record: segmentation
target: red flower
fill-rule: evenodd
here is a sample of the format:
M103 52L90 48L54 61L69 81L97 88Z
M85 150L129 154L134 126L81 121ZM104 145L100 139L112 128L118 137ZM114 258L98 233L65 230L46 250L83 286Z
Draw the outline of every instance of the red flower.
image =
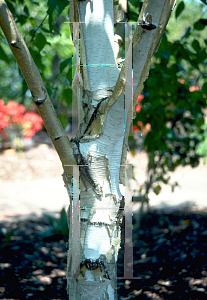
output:
M140 112L141 110L141 105L139 104L140 105L136 105L135 110L136 112ZM144 98L144 96L140 94L137 99L136 104L138 104L138 102Z
M6 105L5 107L4 102L1 98L0 101L0 129L5 128L7 125L8 127L8 117L6 115Z
M138 126L140 126L142 128L143 127L143 123L140 121L137 122Z
M25 107L23 105L19 105L17 102L13 101L9 101L7 105L6 106L7 110L7 114L11 116L18 116L24 113L25 111Z
M6 113L6 107L3 100L1 98L0 101L0 112L5 113Z
M135 108L136 113L137 112L140 112L141 110L141 106L139 105L138 104Z
M13 122L18 124L21 123L22 123L23 119L24 116L22 115L15 115L17 116L13 116L12 119Z
M151 131L151 125L152 124L148 123L147 122L146 127L147 132Z
M186 83L185 82L185 80L183 79L178 79L177 81L182 84Z
M145 97L141 94L140 94L137 99L137 102L135 103L137 103Z
M4 128L8 126L9 125L9 121L8 118L4 113L0 112L0 128Z
M23 117L22 119L22 123L24 128L23 134L25 137L26 138L30 139L34 134L42 129L42 126L43 122L41 117L35 113L31 112L27 112Z
M36 132L34 129L24 129L23 132L24 137L27 139L31 139L33 137Z
M23 123L27 123L29 122L31 123L33 128L36 132L42 129L42 126L43 122L41 117L35 113L31 112L28 112L24 115L23 119Z
M26 108L22 105L20 105L14 101L9 101L7 105L5 105L3 100L1 98L0 100L0 135L4 134L3 130L2 129L8 126L12 129L18 124L18 128L20 132L22 132L23 136L30 139L35 133L42 129L42 126L43 122L41 117L35 113L31 112L28 112L24 114Z
M133 125L133 132L139 132L139 130L136 125Z
M189 91L191 92L200 90L199 86L197 85L193 85L195 86L190 86Z

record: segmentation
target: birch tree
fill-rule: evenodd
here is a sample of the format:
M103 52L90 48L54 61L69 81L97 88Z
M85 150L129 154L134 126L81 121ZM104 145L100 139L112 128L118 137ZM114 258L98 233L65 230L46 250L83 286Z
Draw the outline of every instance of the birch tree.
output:
M125 22L120 23L120 27L114 36L114 23L121 21L123 14L112 0L70 1L70 23L74 46L73 65L74 74L73 83L73 100L77 99L78 107L79 124L75 137L69 140L56 114L38 70L16 25L13 17L4 0L0 0L0 24L30 90L33 100L36 105L51 139L60 158L63 168L63 180L69 196L70 202L68 213L69 232L67 276L69 299L117 299L116 286L117 286L116 263L121 240L120 235L120 223L123 216L124 202L129 203L131 195L129 189L125 166L130 128L136 100L143 89L143 85L149 74L151 58L158 48L163 33L175 4L175 0L145 0L134 30ZM116 60L120 45L124 39L125 31L126 47L125 62L120 71ZM125 198L120 191L120 183L126 187ZM133 262L129 262L125 269L125 277L130 268ZM125 214L131 215L130 205L126 207ZM119 1L122 11L126 11L126 7ZM131 229L126 223L125 231L130 233ZM132 251L132 243L128 246L128 251Z

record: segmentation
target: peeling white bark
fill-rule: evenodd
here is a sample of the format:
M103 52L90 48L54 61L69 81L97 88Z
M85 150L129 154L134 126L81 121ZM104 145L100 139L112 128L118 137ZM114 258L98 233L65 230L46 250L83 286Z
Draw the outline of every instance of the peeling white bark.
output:
M114 31L113 8L113 2L110 0L96 0L94 1L84 1L80 3L80 19L82 23L82 28L84 41L86 52L87 68L90 85L90 90L95 91L115 86L118 76L119 72L116 65L114 50Z
M141 87L148 74L150 61L155 49L153 42L157 31L153 30L148 32L139 25L136 30L133 42L129 46L126 58L126 72L119 72L115 61L114 44L113 0L78 1L80 20L81 44L81 71L83 83L80 81L81 108L81 120L79 136L72 142L75 156L80 169L80 246L79 257L77 246L69 245L68 262L68 271L69 299L90 299L95 300L116 299L116 263L120 242L120 229L118 224L120 203L122 195L119 189L120 163L124 163L131 113L132 113L131 104L133 96L137 93L136 87L139 81ZM141 15L148 12L152 14L153 22L160 31L159 23L163 8L169 0L156 0L157 6L151 0L147 0L143 6L144 8ZM65 178L66 185L76 208L78 200L73 191L72 183L69 178ZM134 90L132 94L132 57L133 59L133 78ZM72 239L72 222L70 218L70 243ZM70 208L70 217L73 212ZM123 90L125 82L125 95ZM120 75L120 81L117 80ZM71 263L74 259L75 263Z
M124 95L122 95L109 111L101 133L98 137L90 141L91 135L90 133L79 141L78 147L82 157L82 161L87 162L89 171L94 184L87 182L87 174L83 166L80 170L80 260L80 273L78 276L78 263L72 264L70 260L77 262L76 254L72 251L78 247L69 246L69 256L68 271L70 277L76 275L76 279L68 277L69 291L69 299L116 299L116 262L120 240L120 233L118 229L117 216L119 209L119 202L122 196L119 189L119 167L121 156L124 133ZM117 68L113 46L114 46L114 40L113 1L109 0L98 0L94 1L80 1L79 11L81 23L81 35L83 39L81 43L81 64L83 64L83 86L81 83L81 90L82 100L89 109L82 112L82 120L86 125L81 127L83 132L87 129L87 125L92 117L94 111L99 102L111 95L120 72ZM97 267L93 270L89 268L90 262L97 263ZM99 134L100 130L94 126L93 136ZM67 184L71 195L73 189L71 184ZM72 223L70 219L70 241L72 234ZM90 289L90 296L87 297L87 289ZM93 187L98 186L99 193Z

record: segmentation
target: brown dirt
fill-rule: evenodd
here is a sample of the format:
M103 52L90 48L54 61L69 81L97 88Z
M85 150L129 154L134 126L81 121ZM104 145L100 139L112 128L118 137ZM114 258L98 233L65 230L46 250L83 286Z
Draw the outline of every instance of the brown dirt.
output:
M178 211L173 213L160 213L154 212L144 215L141 225L141 229L133 234L133 278L120 279L124 274L124 234L122 226L122 247L119 254L118 266L118 299L147 299L170 300L180 299L197 300L207 299L207 263L206 259L207 245L207 213L193 213L185 211ZM59 234L47 235L51 227L48 218L40 218L35 220L28 220L13 222L0 222L0 269L0 299L13 299L18 300L29 299L33 300L42 299L67 299L66 286L66 244L67 236Z
M20 152L18 153L11 149L2 151L0 154L0 166L1 164L0 173L0 180L22 180L26 181L31 180L42 178L51 178L56 177L61 175L62 169L60 161L58 156L47 133L43 131L35 135L34 140L34 147L33 147L27 151Z

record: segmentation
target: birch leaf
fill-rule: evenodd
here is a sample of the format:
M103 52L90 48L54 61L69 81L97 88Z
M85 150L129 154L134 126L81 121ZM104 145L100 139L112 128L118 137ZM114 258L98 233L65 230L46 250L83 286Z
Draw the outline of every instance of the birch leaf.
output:
M194 25L194 29L200 31L204 29L207 24L207 19L199 19Z
M185 7L185 5L183 1L181 1L177 7L175 14L175 18L177 19L180 14L181 14Z
M48 0L47 6L48 4L48 9L47 13L49 14L49 25L51 31L52 29L53 23L62 12L69 3L67 0Z
M66 59L60 63L60 72L62 73L65 68L69 65L71 66L72 61L72 57L70 57Z
M47 41L45 37L42 33L38 33L35 40L35 44L39 51L40 52L44 47L47 43Z

